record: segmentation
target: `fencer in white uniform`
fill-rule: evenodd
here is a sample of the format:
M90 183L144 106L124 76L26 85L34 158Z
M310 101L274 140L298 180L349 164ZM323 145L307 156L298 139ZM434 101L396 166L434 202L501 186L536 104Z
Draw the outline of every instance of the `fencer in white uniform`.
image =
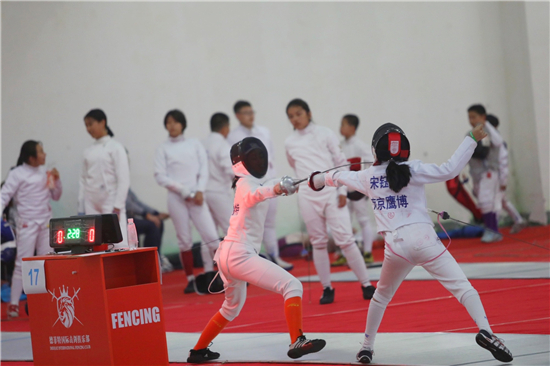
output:
M23 291L22 268L22 258L34 256L35 251L38 256L46 255L49 250L49 222L51 215L50 199L59 200L62 193L62 187L58 172L55 168L50 172L46 172L44 165L46 156L40 143L36 141L29 140L23 144L17 167L10 171L1 192L2 212L13 198L16 211L16 242L17 252L11 286L11 297L7 312L9 318L19 317L19 300Z
M376 233L376 230L369 213L371 209L367 197L356 191L348 190L348 206L351 214L354 215L361 228L361 234L363 245L363 252L366 264L373 262L372 252L372 248ZM365 143L357 137L356 132L359 125L359 118L351 113L342 117L340 132L345 138L341 144L342 150L349 163L368 162L373 162L373 157L370 146ZM350 166L350 171L358 171L368 168L371 164L354 164Z
M115 244L115 247L127 247L127 222L125 205L130 183L130 178L128 157L124 146L113 138L113 134L107 124L107 117L101 109L93 109L83 118L88 132L95 140L91 146L85 149L79 187L78 206L78 212L85 215L117 213L123 238L122 242Z
M360 172L339 171L311 174L309 184L315 189L321 189L325 184L329 187L348 187L359 191L369 196L373 204L378 230L385 239L385 256L377 288L369 307L364 341L361 349L357 356L358 362L371 363L376 335L387 305L406 276L416 265L420 265L452 293L466 309L480 330L476 337L476 342L491 352L496 359L508 363L513 359L510 352L492 332L478 293L472 286L454 258L446 249L437 236L433 228L433 223L427 212L426 205L425 184L443 182L457 176L467 163L475 149L477 140L481 140L486 135L481 126L474 128L471 137L467 136L449 160L440 166L423 163L419 160L409 161L410 145L404 133L398 126L388 123L383 125L375 132L372 145L375 150L376 162L374 166Z
M219 239L214 222L210 214L208 207L204 202L205 191L208 180L208 162L205 149L201 142L197 139L184 137L183 133L186 127L186 120L184 114L178 110L170 110L165 117L164 124L169 133L169 138L157 148L155 158L155 168L154 175L158 184L168 190L167 203L168 209L176 230L182 263L187 277L188 284L183 293L195 292L193 268L191 221L194 225L202 238L201 249L201 255L205 272L213 272L213 266L212 257L219 244Z
M261 140L266 147L269 154L268 170L266 176L267 180L276 177L276 171L273 159L274 157L274 149L270 131L265 127L254 124L254 112L250 103L245 101L237 101L234 106L235 115L240 124L228 134L227 140L230 145L233 145L246 137L255 137ZM275 263L288 270L292 269L293 265L281 259L276 232L276 224L277 200L270 200L268 213L266 219L263 240L266 250Z
M504 141L501 146L500 145L498 160L499 191L497 200L500 199L502 207L509 215L513 219L514 223L510 231L511 235L517 233L527 226L526 222L519 213L507 196L506 191L508 183L509 171L509 162L507 145ZM496 129L498 128L499 120L495 115L487 115L486 120Z
M346 200L347 190L346 187L330 188L318 193L308 189L298 191L298 200L300 212L305 224L313 249L313 261L321 283L324 289L320 304L328 304L334 302L334 290L331 285L329 255L327 249L328 240L327 225L331 230L335 243L339 246L349 265L361 284L364 299L371 299L375 289L371 284L363 258L353 235L349 210L346 206ZM287 106L287 115L296 130L285 140L285 148L288 161L298 177L308 176L312 169L324 170L346 164L346 159L340 147L337 136L329 129L311 122L311 113L306 102L300 99L294 99Z
M230 158L230 151L231 147L226 139L229 132L229 117L223 113L216 113L210 118L211 132L203 142L208 158L208 164L209 178L206 187L206 193L205 198L212 217L215 223L225 236L229 227L229 222L233 209L233 192L231 188L232 182L234 175Z
M280 182L266 178L268 159L267 149L259 139L249 136L231 147L231 155L234 174L237 178L233 212L228 233L215 256L225 288L225 299L221 307L204 329L195 347L191 349L187 361L191 363L200 363L219 358L220 354L209 350L208 346L227 324L238 316L245 302L248 283L281 294L285 301L285 315L291 338L288 356L292 358L298 358L306 354L320 351L325 345L325 340L309 340L302 334L302 300L303 289L301 282L279 266L259 256L265 221L269 206L267 200L282 194L288 195L294 193L297 188L289 177L283 177Z

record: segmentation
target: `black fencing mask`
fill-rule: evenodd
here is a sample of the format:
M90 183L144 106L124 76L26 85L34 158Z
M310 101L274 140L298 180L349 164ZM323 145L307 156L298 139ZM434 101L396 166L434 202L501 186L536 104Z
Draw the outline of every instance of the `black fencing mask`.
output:
M386 123L377 129L373 136L372 142L372 146L375 153L377 162L380 163L392 159L397 162L402 161L407 161L410 155L410 144L405 134L401 128L394 124L390 123Z
M262 141L254 137L247 137L232 146L230 154L233 165L242 162L247 171L253 176L257 178L263 178L267 172L268 166L268 153L266 148Z

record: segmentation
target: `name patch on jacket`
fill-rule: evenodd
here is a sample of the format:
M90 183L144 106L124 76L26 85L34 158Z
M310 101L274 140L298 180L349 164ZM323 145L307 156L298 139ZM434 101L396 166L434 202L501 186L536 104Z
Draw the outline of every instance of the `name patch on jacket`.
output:
M408 206L407 197L406 195L390 195L390 196L378 198L372 198L371 201L373 204L373 209L378 210L388 210L392 209L405 208Z
M239 212L239 208L240 210L239 204L235 204L237 205L234 205L232 216L234 216L238 214Z

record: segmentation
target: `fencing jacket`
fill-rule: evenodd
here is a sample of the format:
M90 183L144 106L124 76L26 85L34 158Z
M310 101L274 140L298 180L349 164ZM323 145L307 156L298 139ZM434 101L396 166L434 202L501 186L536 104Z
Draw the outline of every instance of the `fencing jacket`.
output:
M488 122L485 122L484 128L488 135L481 143L489 144L489 152L485 159L472 158L469 163L470 173L474 183L480 181L484 173L490 170L498 173L499 167L499 154L500 148L503 144L503 140L499 132Z
M213 131L203 142L208 158L209 179L206 187L206 191L224 193L230 192L233 178L234 176L230 155L230 151L231 147L222 134Z
M338 166L347 164L346 158L340 147L337 136L329 129L310 122L308 126L301 130L295 130L285 141L285 148L288 161L299 179L307 177L314 171L323 171ZM319 192L316 192L310 189L300 189L297 193L301 196L316 199L333 194L333 190L328 187ZM346 195L347 191L346 187L342 187L337 189L340 195ZM342 167L339 171L349 170L349 167Z
M378 232L393 231L400 227L415 223L426 223L434 225L427 211L427 205L424 184L446 181L458 175L468 162L477 144L469 135L462 142L449 160L445 163L439 166L435 164L426 164L418 160L402 163L410 166L411 178L409 184L397 193L390 189L386 175L387 162L358 172L329 172L325 177L325 183L329 186L340 186L345 185L369 196L372 203L378 228Z
M186 138L182 135L175 138L171 137L157 148L155 159L155 170L154 175L158 184L176 193L181 194L185 197L192 192L204 192L208 181L208 162L206 152L204 147L198 139L190 138Z
M371 147L358 138L355 134L348 139L344 139L341 144L343 153L347 159L360 157L362 162L373 162L373 156L371 151ZM362 164L360 170L366 169L370 165Z
M128 158L126 151L122 144L108 135L96 140L96 141L84 151L84 156L82 172L80 180L79 201L79 212L84 212L84 199L85 195L92 197L97 194L107 194L114 196L114 202L113 207L121 210L125 209L125 204L130 183L129 165Z
M504 141L501 147L500 146L499 157L499 184L502 186L507 186L508 179L509 173L509 163L507 145Z
M260 252L264 229L264 226L269 205L266 200L277 196L276 195L273 188L276 183L275 179L265 181L265 177L260 180L254 177L245 169L243 163L239 162L232 167L236 176L240 177L236 185L233 213L230 219L230 226L224 240L245 244L253 247L257 254Z
M271 178L275 177L276 173L274 162L274 149L272 140L271 135L269 131L266 127L254 125L251 130L247 128L242 125L240 125L233 130L232 129L227 138L227 141L231 146L240 141L246 137L255 137L261 140L266 147L268 152L268 170L265 177L267 178Z
M50 199L59 200L62 193L62 185L60 179L56 180L53 190L48 188L47 175L46 170L44 166L34 167L25 163L10 171L4 185L1 190L2 212L13 197L18 216L22 221L43 223L48 221L51 217L51 212Z

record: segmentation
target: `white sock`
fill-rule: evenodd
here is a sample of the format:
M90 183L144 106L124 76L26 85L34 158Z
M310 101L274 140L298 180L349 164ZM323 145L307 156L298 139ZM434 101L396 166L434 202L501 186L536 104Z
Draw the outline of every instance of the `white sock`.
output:
M378 301L371 300L368 311L364 342L363 343L363 348L373 350L375 341L376 335L384 314L386 307L381 305Z
M195 276L193 275L188 275L187 278L188 282L190 282L194 280L195 278Z
M15 305L19 305L20 298L23 290L23 285L22 278L18 276L14 275L12 278L11 288L10 299L10 304Z
M326 248L319 248L313 247L313 260L316 271L318 275L323 288L327 287L331 287L330 274L330 261L328 252Z
M357 245L353 244L345 247L341 247L342 252L346 259L349 266L357 277L362 286L366 287L371 285L368 275L367 269L360 251Z
M480 330L485 330L492 334L493 333L491 329L487 318L479 295L476 290L469 290L464 296L462 303L465 308Z
M211 254L211 252L208 246L201 243L201 256L202 258L204 271L207 272L213 271L213 258Z

